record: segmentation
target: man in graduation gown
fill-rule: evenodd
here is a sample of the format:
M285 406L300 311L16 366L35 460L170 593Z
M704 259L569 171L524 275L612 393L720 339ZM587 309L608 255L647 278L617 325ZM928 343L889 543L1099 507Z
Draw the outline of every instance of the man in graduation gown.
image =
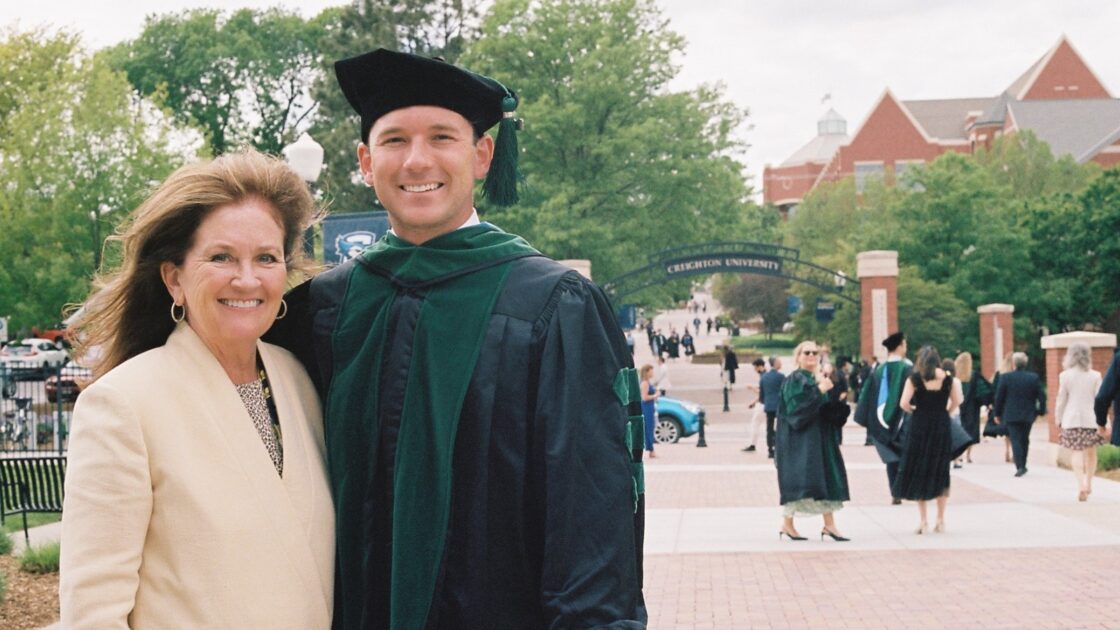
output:
M903 412L899 405L899 400L906 381L913 367L906 358L907 343L903 332L894 332L881 343L888 351L888 357L874 369L864 382L855 415L855 421L868 429L868 434L875 446L881 459L886 465L889 487L893 488L898 469L902 444ZM892 503L900 505L901 499L892 494Z
M484 190L492 203L511 203L516 196L515 94L497 82L438 60L380 50L336 63L336 75L348 100L361 117L360 172L387 210L393 231L358 257L293 290L287 298L289 313L269 338L290 347L307 365L324 401L329 470L336 509L337 545L335 628L645 628L646 615L641 590L641 432L634 432L629 416L641 417L637 381L624 339L604 294L579 274L542 256L521 238L479 221L472 198L475 180L487 176ZM485 131L500 122L497 144Z

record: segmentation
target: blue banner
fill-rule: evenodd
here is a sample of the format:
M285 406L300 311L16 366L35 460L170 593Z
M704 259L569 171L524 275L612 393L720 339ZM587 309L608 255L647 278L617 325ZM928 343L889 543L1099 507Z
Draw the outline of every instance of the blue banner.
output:
M388 214L384 210L358 213L346 213L327 216L322 222L324 264L337 265L355 257L383 236L389 229Z

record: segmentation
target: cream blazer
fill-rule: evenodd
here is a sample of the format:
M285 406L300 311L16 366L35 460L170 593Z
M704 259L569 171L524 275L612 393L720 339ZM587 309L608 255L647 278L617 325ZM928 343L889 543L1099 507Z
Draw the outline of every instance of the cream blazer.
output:
M1097 428L1094 406L1095 396L1102 383L1101 373L1095 370L1082 370L1074 368L1065 370L1059 374L1059 391L1055 406L1055 416L1061 428Z
M180 323L163 346L141 354L110 371L82 393L74 410L66 479L61 545L60 607L63 628L243 628L326 629L332 624L334 563L334 519L325 463L324 437L318 397L302 366L285 349L257 342L271 385L283 435L283 479L279 476L232 382L190 326Z

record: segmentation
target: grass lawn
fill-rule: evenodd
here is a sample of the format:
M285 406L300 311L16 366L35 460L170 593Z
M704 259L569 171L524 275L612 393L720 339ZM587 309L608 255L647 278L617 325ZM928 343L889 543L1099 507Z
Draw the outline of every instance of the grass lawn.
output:
M793 349L796 345L792 334L788 333L775 333L771 339L767 339L765 333L757 333L749 336L730 337L731 343L735 350L753 350L765 353L785 351Z
M32 513L27 515L28 526L29 528L56 522L61 520L61 513ZM22 515L9 515L5 517L3 529L10 534L18 533L22 534Z

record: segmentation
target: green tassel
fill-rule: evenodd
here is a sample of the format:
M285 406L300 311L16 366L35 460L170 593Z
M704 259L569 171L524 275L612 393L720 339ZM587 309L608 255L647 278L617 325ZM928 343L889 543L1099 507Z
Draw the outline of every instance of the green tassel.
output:
M498 126L498 131L495 143L494 154L489 171L483 185L483 193L490 202L498 206L510 206L519 202L518 185L523 179L518 163L519 151L516 132L519 122L512 114L516 111L517 101L508 94L502 102L503 117Z

